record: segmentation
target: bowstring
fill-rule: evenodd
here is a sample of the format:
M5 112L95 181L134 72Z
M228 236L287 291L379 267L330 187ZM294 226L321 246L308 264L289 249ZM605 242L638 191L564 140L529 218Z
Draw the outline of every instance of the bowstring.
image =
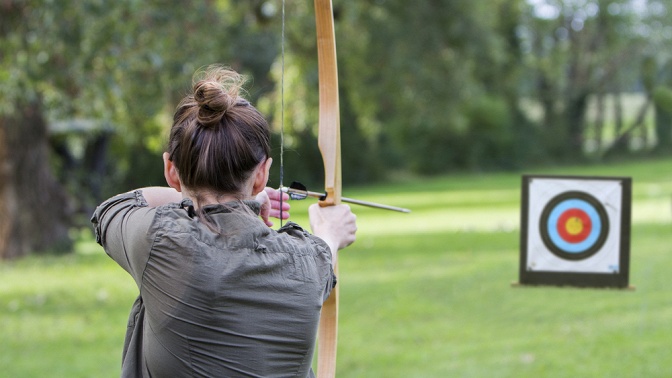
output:
M282 0L281 19L281 123L281 129L280 140L281 144L280 149L280 172L279 176L280 188L280 229L283 225L283 205L284 205L282 188L284 187L283 181L284 177L284 121L285 119L284 114L285 106L284 102L285 70L285 0Z

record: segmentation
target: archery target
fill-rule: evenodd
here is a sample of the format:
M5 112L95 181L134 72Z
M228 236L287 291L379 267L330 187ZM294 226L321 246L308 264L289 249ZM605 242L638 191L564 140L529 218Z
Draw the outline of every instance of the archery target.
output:
M554 197L543 209L539 223L539 232L546 247L559 258L571 260L580 260L588 258L600 250L606 240L609 230L609 220L605 208L596 198L585 192L577 191L569 191Z
M627 275L629 258L622 253L629 253L630 180L620 178L543 176L523 176L523 204L521 220L521 283L530 278L545 280L544 274L563 273L580 274L572 277L572 283L577 278L587 277L591 275ZM551 282L563 275L552 276Z

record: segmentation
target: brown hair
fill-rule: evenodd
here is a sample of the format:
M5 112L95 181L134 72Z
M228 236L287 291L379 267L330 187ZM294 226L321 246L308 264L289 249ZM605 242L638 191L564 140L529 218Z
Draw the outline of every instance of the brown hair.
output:
M232 70L218 66L210 66L204 71L197 72L194 76L192 92L185 97L176 108L168 144L169 159L174 163L183 186L195 190L206 190L221 194L238 195L256 166L270 156L270 131L267 121L252 105L239 94L245 81L243 76Z

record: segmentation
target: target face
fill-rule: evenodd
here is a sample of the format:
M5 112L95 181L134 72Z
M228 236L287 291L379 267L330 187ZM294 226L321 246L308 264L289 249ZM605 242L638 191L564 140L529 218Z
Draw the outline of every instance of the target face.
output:
M627 285L629 259L631 183L629 178L584 177L568 176L535 176L525 175L523 179L521 215L521 257L520 272L521 284L547 284L585 286L618 286Z
M586 259L601 250L609 232L609 220L602 204L595 198L588 193L577 191L571 191L560 194L552 199L543 210L539 223L542 240L550 252L563 259L572 260Z

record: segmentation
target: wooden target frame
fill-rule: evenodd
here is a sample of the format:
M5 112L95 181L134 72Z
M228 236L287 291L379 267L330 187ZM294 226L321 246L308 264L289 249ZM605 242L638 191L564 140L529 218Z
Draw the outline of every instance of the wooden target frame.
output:
M632 180L626 177L563 176L541 175L522 175L519 284L524 285L539 285L628 288L629 280Z

